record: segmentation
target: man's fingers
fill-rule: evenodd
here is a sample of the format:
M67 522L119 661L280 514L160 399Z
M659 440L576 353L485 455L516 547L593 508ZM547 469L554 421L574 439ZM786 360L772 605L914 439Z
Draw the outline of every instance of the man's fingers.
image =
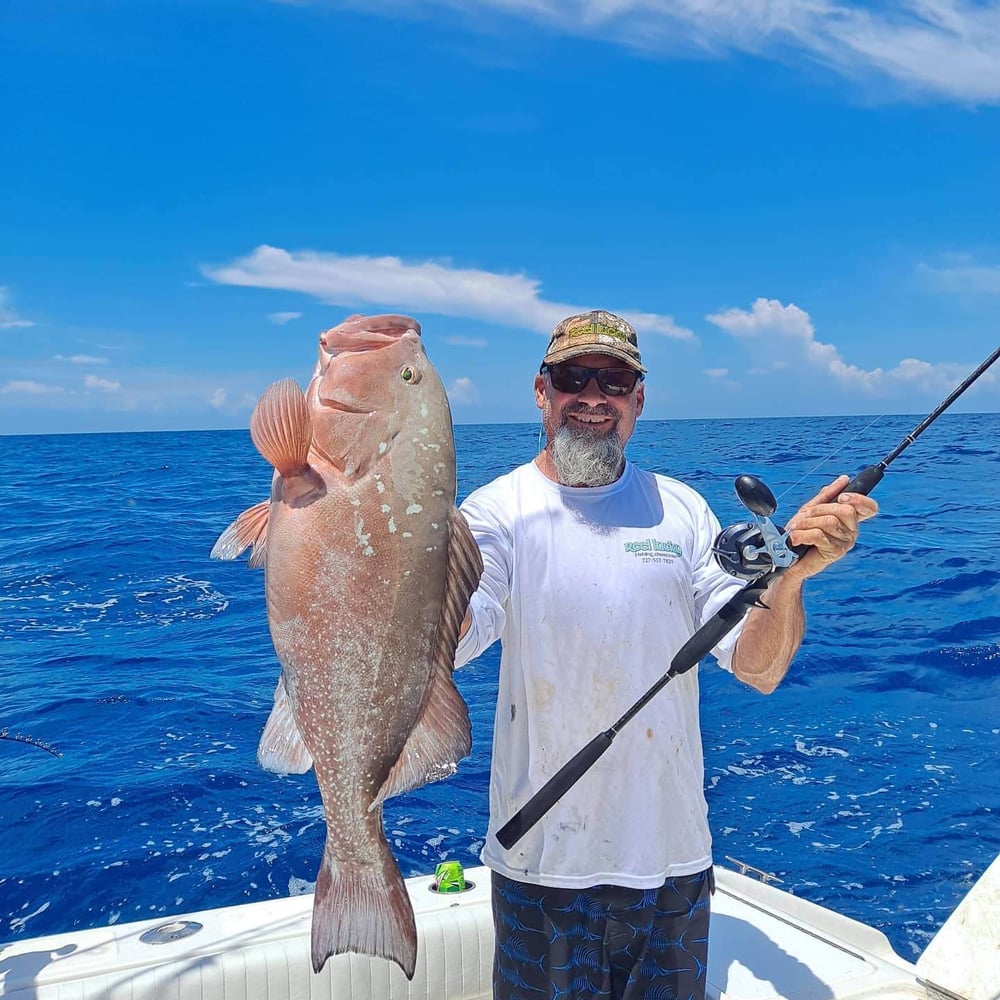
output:
M831 501L838 496L849 481L848 475L841 475L832 483L822 488L818 494L801 506L803 509L812 505Z
M859 522L876 515L878 504L864 494L842 492L850 480L848 476L841 475L800 508L787 524L792 544L811 546L812 551L805 554L801 564L805 575L811 575L845 555L856 544Z

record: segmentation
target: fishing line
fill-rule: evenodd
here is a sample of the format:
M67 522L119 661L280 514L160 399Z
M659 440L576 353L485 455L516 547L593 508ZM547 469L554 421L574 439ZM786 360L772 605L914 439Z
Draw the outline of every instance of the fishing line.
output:
M29 735L25 735L20 733L11 733L7 727L3 727L0 731L0 739L16 742L36 747L43 750L56 757L62 757L62 753L50 744Z
M799 480L789 486L778 495L777 499L780 500L811 476L834 457L841 450L864 433L880 420L882 415L876 415L867 425L837 445L827 457L821 460L804 474Z

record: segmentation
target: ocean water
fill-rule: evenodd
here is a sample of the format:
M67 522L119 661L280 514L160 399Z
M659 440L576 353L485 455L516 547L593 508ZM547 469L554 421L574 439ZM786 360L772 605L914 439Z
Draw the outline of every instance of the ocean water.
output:
M0 437L0 728L50 744L60 757L23 743L0 739L0 941L287 895L310 889L322 849L323 816L313 775L279 777L258 769L254 753L279 671L265 622L262 572L208 558L216 537L239 512L268 494L270 471L245 432ZM706 777L717 863L732 857L780 876L783 888L882 929L900 955L914 960L1000 847L1000 414L944 415L893 465L875 493L883 509L848 558L808 584L809 633L784 685L769 698L751 692L714 667L701 668ZM779 497L781 520L841 470L852 473L887 454L920 417L641 422L629 450L635 462L687 481L706 495L724 525L745 518L731 487L740 473L760 474ZM385 829L405 875L427 873L444 857L475 865L486 826L487 782L498 653L496 646L456 675L474 721L474 750L454 777L389 802ZM535 454L537 425L458 426L459 496Z

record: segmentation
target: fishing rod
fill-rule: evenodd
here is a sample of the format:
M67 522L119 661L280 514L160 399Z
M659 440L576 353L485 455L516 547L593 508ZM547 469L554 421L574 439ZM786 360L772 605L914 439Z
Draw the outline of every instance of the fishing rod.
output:
M717 560L726 571L749 582L692 635L674 656L667 671L608 729L596 736L546 782L496 834L498 842L506 849L513 847L597 761L609 748L621 729L675 677L690 670L738 625L751 607L766 607L760 598L771 582L809 550L810 546L791 546L783 529L769 520L777 505L771 490L758 477L743 475L736 480L736 495L754 517L753 523L735 525L721 532L714 547ZM888 466L1000 357L1000 346L881 460L865 468L854 477L842 491L868 495L882 479Z

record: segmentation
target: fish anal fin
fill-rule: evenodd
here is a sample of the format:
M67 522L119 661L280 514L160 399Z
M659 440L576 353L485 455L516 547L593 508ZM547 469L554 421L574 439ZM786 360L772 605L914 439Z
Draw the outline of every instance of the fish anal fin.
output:
M471 597L478 586L483 568L481 555L465 519L455 507L449 513L449 556L444 595L428 685L416 723L401 753L382 786L371 808L375 808L388 798L455 773L458 762L471 752L471 727L466 705L453 680L454 656L460 628Z
M266 552L266 542L270 505L270 501L262 501L243 512L224 530L211 550L211 558L225 560L236 559L247 547L253 546L248 566L255 567L263 565Z
M330 956L348 951L385 958L396 962L408 979L412 980L416 966L417 937L413 910L403 879L386 845L380 862L367 864L343 862L335 858L326 850L317 876L312 922L312 964L315 972L320 972Z
M307 772L313 766L313 759L305 745L295 721L283 674L279 679L275 692L273 707L266 723L258 746L257 761L262 768L280 774L298 774Z
M285 478L304 474L308 467L308 455L312 437L312 422L305 396L295 380L288 378L271 384L259 398L251 418L250 431L254 445L263 457Z

